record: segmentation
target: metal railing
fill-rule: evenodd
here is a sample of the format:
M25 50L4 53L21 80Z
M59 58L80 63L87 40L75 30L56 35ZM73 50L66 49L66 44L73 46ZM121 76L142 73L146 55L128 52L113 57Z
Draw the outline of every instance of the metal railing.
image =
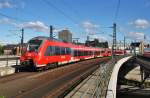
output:
M5 57L0 57L0 68L2 66L6 67L11 66L10 63L14 65L18 65L19 63L19 58L21 57L17 56L11 57L7 56Z
M95 88L95 93L93 93L93 97L91 98L105 98L106 97L107 89L111 75L113 68L116 62L115 60L112 60L110 61L105 64L101 66L100 67L100 71L99 69L100 73L100 76L99 74L100 78L98 78L97 83L96 90Z
M98 71L100 71L97 73L99 73L96 80L96 86L90 98L106 98L107 92L112 93L114 92L109 90L108 91L108 86L112 72L115 65L117 61L121 59L122 58L127 57L125 56L116 56L115 58L111 60L106 63L100 65L100 67ZM90 85L89 88L87 88L85 92L84 92L80 98L85 98L85 97L88 92L90 88ZM114 95L113 93L112 95Z

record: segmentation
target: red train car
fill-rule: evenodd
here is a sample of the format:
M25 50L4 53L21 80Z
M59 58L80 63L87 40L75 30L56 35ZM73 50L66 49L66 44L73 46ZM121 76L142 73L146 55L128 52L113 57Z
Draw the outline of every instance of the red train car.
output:
M144 51L143 56L150 57L150 48L145 48Z
M26 50L22 56L21 55L20 60L21 64L28 65L34 65L35 68L41 68L49 66L62 64L66 63L73 62L85 59L90 59L90 58L106 56L111 56L111 52L110 49L98 48L91 47L87 47L83 45L75 45L70 43L66 43L53 39L53 40L47 37L35 37L28 41L28 44Z
M124 50L118 49L120 50L115 50L115 55L122 55L126 54L126 51Z

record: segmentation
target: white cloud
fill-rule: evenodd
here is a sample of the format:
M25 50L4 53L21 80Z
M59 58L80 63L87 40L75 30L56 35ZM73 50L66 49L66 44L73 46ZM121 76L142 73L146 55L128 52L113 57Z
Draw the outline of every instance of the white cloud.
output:
M20 28L29 29L33 30L37 32L49 32L49 27L44 24L43 22L39 21L34 21L26 22L19 24L15 22L15 21L8 18L4 18L0 19L0 24L5 24L14 26ZM60 30L58 29L54 29L54 32L58 32Z
M83 21L85 22L81 22L83 23L81 24L83 28L84 28L87 33L93 33L97 32L98 28L99 30L99 25L97 25L89 21Z
M128 37L135 40L141 40L139 41L144 40L144 33L140 32L129 32L128 34L127 32L127 37Z
M1 0L0 3L0 9L3 8L12 8L16 6L9 1L7 0Z
M19 25L17 26L19 27L27 29L29 29L33 30L37 32L49 32L49 27L44 24L43 22L39 21L33 21L29 22L26 22Z
M138 19L130 23L132 25L137 28L139 28L144 29L149 27L150 26L150 22L148 20L144 19Z
M17 25L14 20L12 20L8 18L4 18L0 19L0 24L5 24L12 25L16 26Z

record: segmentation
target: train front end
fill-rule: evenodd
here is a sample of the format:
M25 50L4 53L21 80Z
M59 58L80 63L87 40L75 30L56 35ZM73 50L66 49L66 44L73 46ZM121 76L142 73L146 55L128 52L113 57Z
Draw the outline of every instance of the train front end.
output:
M43 41L43 40L36 38L32 38L34 39L29 40L26 47L25 51L23 53L20 58L20 64L22 65L29 66L27 65L31 66L34 66L37 61L37 60L39 57L38 58L39 55L40 47Z

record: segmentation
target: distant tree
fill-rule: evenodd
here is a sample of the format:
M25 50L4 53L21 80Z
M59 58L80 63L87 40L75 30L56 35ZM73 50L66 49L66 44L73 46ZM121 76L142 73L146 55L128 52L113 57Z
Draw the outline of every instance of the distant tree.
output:
M0 54L1 56L4 52L4 50L3 46L0 45Z

